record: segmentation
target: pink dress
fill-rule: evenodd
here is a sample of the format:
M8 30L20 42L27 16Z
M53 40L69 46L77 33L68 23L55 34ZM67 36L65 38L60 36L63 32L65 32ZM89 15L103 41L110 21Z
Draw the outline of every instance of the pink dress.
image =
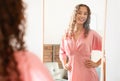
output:
M30 52L26 52L20 51L22 52L16 52L15 55L16 59L18 63L18 68L20 72L20 76L21 74L20 78L24 81L53 81L53 79L49 72L48 71L48 70L43 64L40 59L36 56L34 56L36 55Z
M62 62L65 58L66 60L66 55L69 59L68 64L71 65L72 69L72 70L70 73L68 70L68 81L99 81L97 72L96 72L95 68L87 68L84 63L86 60L90 59L91 55L91 51L94 50L101 50L102 46L102 39L100 35L96 32L94 30L90 30L90 31L87 37L85 39L84 36L84 32L83 30L79 37L76 41L72 38L67 37L66 39L62 39L62 41L60 47L60 52L59 57L60 55L60 59Z

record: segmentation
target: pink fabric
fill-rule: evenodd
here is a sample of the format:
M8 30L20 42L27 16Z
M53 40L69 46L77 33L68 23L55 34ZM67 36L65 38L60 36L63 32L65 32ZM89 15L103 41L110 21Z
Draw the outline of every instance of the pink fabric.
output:
M16 59L18 63L18 68L20 71L21 79L24 81L53 81L53 79L48 70L43 64L40 59L36 56L34 56L36 55L30 52L26 52L20 51L22 52L16 52L15 55Z
M76 41L72 38L67 37L67 38L62 40L60 47L60 52L59 57L60 55L60 60L62 61L66 59L66 56L68 56L69 60L68 64L71 65L72 69L72 71L70 72L68 72L68 76L69 80L67 81L98 81L98 75L95 69L96 68L87 68L84 63L86 60L90 59L91 55L91 51L94 50L101 50L102 46L102 40L101 36L94 31L92 30L91 29L87 37L85 39L84 36L84 31L81 33L77 41Z

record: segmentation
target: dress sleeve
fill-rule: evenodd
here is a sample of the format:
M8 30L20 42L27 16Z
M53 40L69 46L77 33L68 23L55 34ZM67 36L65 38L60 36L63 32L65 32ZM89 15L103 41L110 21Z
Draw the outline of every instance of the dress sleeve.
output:
M102 38L97 32L93 31L93 35L92 46L92 50L100 50L101 52L102 48Z
M65 50L64 41L64 39L62 39L60 46L59 53L59 57L62 62L66 60L67 58Z

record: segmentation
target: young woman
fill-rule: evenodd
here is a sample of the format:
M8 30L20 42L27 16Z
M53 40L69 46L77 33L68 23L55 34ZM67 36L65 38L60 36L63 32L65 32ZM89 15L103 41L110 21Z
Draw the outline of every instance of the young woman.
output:
M60 51L59 53L60 59L64 68L64 69L68 70L68 81L99 81L98 76L96 71L95 68L99 66L101 62L101 59L96 62L93 62L91 59L91 51L94 50L100 50L101 52L102 44L102 39L100 35L89 27L90 21L90 17L91 13L90 9L87 5L83 4L80 4L75 7L75 10L73 18L69 28L68 29L67 33L65 35L62 39L60 47ZM68 58L68 62L67 60Z
M53 80L50 74L47 69L36 55L31 52L30 52L25 49L23 37L24 37L25 29L25 23L24 12L25 8L22 0L0 0L0 81L53 81Z

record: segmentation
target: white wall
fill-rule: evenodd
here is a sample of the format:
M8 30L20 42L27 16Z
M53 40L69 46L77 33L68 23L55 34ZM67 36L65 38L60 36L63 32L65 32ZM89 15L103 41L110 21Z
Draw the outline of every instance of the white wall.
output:
M44 0L45 4L45 15L44 13L45 19L44 34L44 43L47 44L59 44L61 40L62 36L65 32L65 31L68 27L72 13L76 5L81 3L86 4L90 7L92 13L91 20L91 28L95 29L96 30L101 32L103 31L104 23L104 18L105 4L105 0Z
M41 16L42 18L42 8L43 10L42 5L42 0L24 0L27 5L26 11L27 25L25 39L26 45L28 50L32 51L33 52L40 57L41 56L42 58L42 52L43 54L42 49L43 51L42 47L43 43L42 44L43 40L42 42L43 38L43 31L42 20Z
M106 31L107 29L106 34L106 57L107 59L106 58L107 65L106 63L107 67L106 65L107 69L107 73L106 71L107 78L106 76L107 80L105 81L120 81L120 0L108 0L108 10L107 14L108 12L107 17L107 27Z

